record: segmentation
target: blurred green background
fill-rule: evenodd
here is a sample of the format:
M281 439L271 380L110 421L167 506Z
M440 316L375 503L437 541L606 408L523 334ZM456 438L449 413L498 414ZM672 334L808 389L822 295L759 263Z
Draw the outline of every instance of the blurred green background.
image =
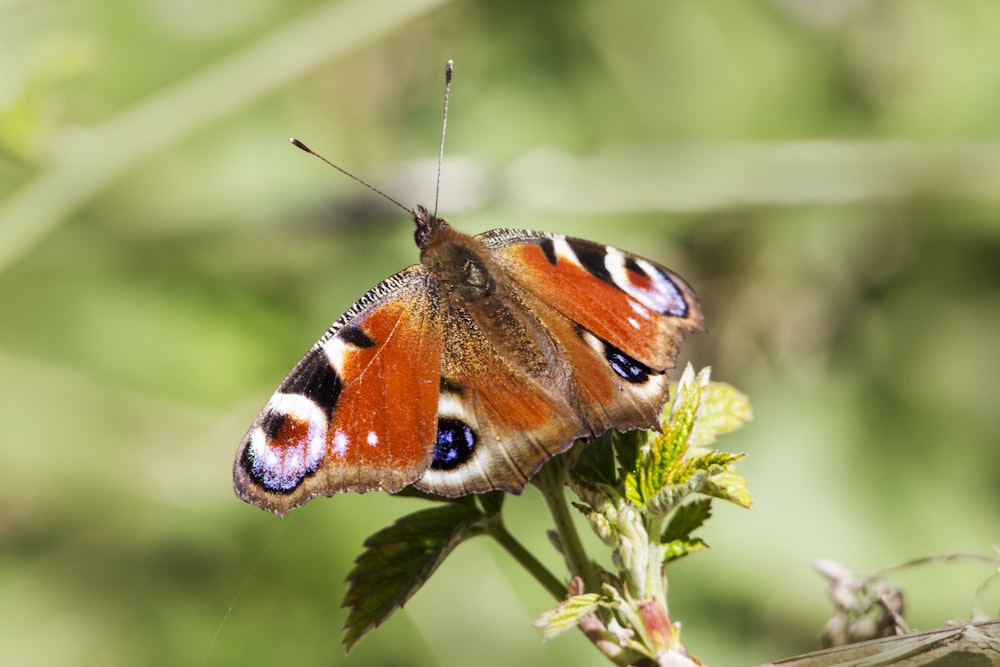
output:
M751 512L722 506L702 534L713 548L673 567L671 610L691 650L713 665L748 664L814 649L830 608L810 560L826 556L862 572L921 555L957 551L987 553L998 539L1000 488L1000 5L994 1L842 0L531 2L192 0L3 0L0 7L0 649L8 665L598 665L604 662L581 636L569 634L543 645L530 622L553 601L486 539L463 545L413 601L345 659L339 646L344 578L365 536L422 503L378 494L320 499L280 520L234 498L229 472L237 443L276 384L326 327L371 285L417 259L410 219L284 141L292 134L409 205L432 202L444 61L456 59L440 212L464 232L516 226L565 233L639 252L684 274L701 296L710 331L687 341L683 356L750 394L757 419L720 446L751 455L742 465L757 500ZM967 615L985 567L952 565L900 576L910 595L910 623L924 630ZM556 568L540 498L531 490L508 503L511 529Z

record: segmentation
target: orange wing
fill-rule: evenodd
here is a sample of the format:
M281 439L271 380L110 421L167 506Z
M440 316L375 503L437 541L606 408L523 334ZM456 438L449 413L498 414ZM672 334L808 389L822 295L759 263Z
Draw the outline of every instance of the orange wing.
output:
M475 237L493 250L493 258L507 273L510 278L594 335L650 368L662 371L673 367L678 344L685 333L703 329L703 317L695 294L685 281L667 268L638 256L589 241L539 232L499 229Z
M380 489L395 492L420 478L431 462L434 452L442 344L442 333L436 284L423 267L417 264L377 285L342 316L294 368L261 412L239 448L234 467L234 486L240 498L281 515L319 495Z

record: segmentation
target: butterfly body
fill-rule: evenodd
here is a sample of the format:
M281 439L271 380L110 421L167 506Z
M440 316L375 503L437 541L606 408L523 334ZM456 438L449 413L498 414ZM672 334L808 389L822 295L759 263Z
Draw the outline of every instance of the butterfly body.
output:
M281 515L318 495L377 490L396 492L406 486L450 497L499 489L517 493L545 461L570 447L575 438L595 436L609 429L654 428L669 392L665 371L673 366L682 335L703 328L702 314L693 290L679 277L653 262L600 244L541 232L499 229L472 237L458 232L420 206L412 212L421 261L378 284L339 318L285 379L251 427L239 449L234 467L234 484L239 497Z

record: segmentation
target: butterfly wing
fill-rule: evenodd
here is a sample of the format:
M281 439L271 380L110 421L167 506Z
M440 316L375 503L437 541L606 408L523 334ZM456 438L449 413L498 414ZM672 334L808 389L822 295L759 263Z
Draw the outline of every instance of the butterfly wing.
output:
M413 266L380 283L346 312L297 364L262 410L239 448L234 467L234 486L240 498L281 515L317 496L352 491L385 490L395 492L417 480L431 463L434 449L442 344L442 331L437 284L423 265Z
M497 277L491 305L477 315L450 308L444 315L452 321L444 327L443 379L438 411L439 429L434 461L416 486L426 491L450 496L500 489L518 493L534 473L551 457L569 448L576 438L596 435L612 427L622 430L655 426L669 391L665 371L673 366L678 344L685 332L702 328L701 311L690 287L672 272L647 260L599 244L540 233L496 229L475 238L485 246ZM483 309L481 302L467 306Z
M513 230L494 230L478 237L492 252L491 257L510 283L533 296L540 304L532 307L546 329L556 337L560 349L567 350L571 377L565 388L567 398L593 434L612 427L622 430L657 427L659 415L669 395L666 371L674 366L679 344L686 333L703 329L703 320L698 300L686 282L668 269L646 259L593 242L551 234ZM561 320L572 322L568 328Z
M552 390L553 377L525 371L525 363L542 370L532 359L540 359L532 352L519 359L508 343L527 344L516 323L508 322L499 336L495 321L489 320L483 325L460 309L450 308L445 315L450 321L444 329L445 344L442 359L442 378L438 409L438 432L434 459L426 473L415 486L423 491L451 497L500 489L518 494L543 463L569 446L575 438L588 432L580 418L560 393ZM519 307L506 312L523 314L528 312ZM559 369L558 364L552 364L545 371Z
M647 259L590 241L540 232L499 229L475 237L493 250L493 260L505 270L509 277L602 340L610 343L629 357L653 369L665 370L673 367L679 342L687 332L703 330L704 324L699 304L692 289L683 279L668 269Z

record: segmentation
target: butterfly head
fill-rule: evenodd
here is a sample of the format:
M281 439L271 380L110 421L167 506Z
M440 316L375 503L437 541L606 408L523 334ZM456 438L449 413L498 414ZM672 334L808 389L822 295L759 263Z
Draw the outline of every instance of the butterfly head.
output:
M416 224L415 240L421 251L421 262L428 268L444 291L462 301L473 301L491 295L496 287L496 267L489 258L489 251L479 240L455 230L443 219L428 212L425 208L418 206L412 215Z
M413 219L416 226L414 237L416 243L420 249L422 258L426 254L427 250L433 243L434 237L443 229L451 229L446 221L429 212L425 207L418 205L411 213Z

